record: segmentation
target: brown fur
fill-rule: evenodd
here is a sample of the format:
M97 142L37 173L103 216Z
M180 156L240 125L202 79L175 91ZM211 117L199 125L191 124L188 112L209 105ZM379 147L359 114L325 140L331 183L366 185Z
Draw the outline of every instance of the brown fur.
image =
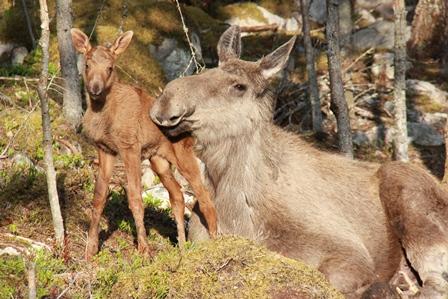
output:
M395 184L389 183L385 173L390 173L386 165L377 173L380 165L346 159L338 155L318 151L295 135L276 127L272 122L273 98L268 86L268 79L284 67L294 43L293 39L272 53L256 62L240 61L240 37L238 27L232 26L221 37L218 47L220 63L218 68L208 70L199 75L181 78L170 82L153 107L150 115L154 121L167 127L168 132L174 135L187 131L196 136L200 159L204 161L214 194L220 233L241 235L257 241L289 257L303 260L322 271L335 286L350 298L358 298L367 290L366 296L375 297L390 291L381 283L387 283L398 269L403 255L402 245L408 255L412 253L423 267L414 267L418 271L423 268L434 272L430 275L437 278L437 288L446 294L446 284L442 280L441 267L424 258L429 243L422 242L426 235L436 244L433 256L439 257L447 252L446 223L441 220L444 214L433 205L425 204L424 192L416 200L421 211L416 210L416 205L408 205L407 184L409 177L404 170ZM413 223L402 222L409 232L405 234L396 233L396 226L385 212L389 209L408 218L419 217L418 222L424 226L418 230ZM190 222L189 239L205 239L200 212L196 211ZM412 185L438 194L443 193L427 173L420 171L424 179L412 181ZM434 212L440 226L428 225L425 213ZM435 290L425 278L423 285ZM403 189L394 190L397 184L403 184ZM379 193L387 204L383 207ZM387 194L394 198L401 197L398 201L388 198ZM409 238L414 245L409 245L405 238Z
M168 140L157 126L150 120L147 113L152 107L154 100L139 88L117 82L113 69L117 55L123 52L131 40L132 32L127 32L120 36L111 48L99 47L91 47L86 35L77 29L72 29L73 42L78 51L85 54L86 62L86 69L84 73L85 84L89 96L88 107L83 119L83 126L86 136L98 147L99 163L99 171L95 187L95 193L85 258L90 259L98 250L98 239L99 221L106 202L108 187L108 183L112 173L115 156L119 154L124 163L127 180L127 193L129 205L134 217L137 229L138 247L142 252L152 253L146 241L146 233L143 221L144 211L141 195L141 171L140 166L142 157L150 159L151 166L169 192L171 205L177 226L179 242L181 246L185 240L184 217L184 199L179 185L176 181L170 169L170 164L175 165L190 184L200 203L201 209L205 216L211 237L216 236L216 213L208 192L201 182L199 169L193 150L193 141L191 137L187 137L175 142Z

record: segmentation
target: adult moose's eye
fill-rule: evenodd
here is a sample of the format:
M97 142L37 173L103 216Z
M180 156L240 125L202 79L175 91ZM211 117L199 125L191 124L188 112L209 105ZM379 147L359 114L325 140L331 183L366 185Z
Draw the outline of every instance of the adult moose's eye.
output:
M234 89L240 92L242 92L246 91L247 87L246 85L240 84L236 84L232 87L234 87Z

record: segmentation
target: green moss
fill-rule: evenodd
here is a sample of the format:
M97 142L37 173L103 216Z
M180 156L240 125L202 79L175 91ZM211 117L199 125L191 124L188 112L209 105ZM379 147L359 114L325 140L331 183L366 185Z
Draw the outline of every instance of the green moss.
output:
M246 2L244 3L238 3L227 5L219 9L219 15L223 20L228 19L232 17L237 17L243 19L247 19L251 18L261 22L266 23L267 21L255 3Z
M293 17L293 13L297 11L297 6L294 0L260 0L259 5L265 8L269 11L273 13L286 18Z
M432 113L436 112L445 111L446 110L446 106L440 103L438 103L434 101L429 97L425 95L417 95L412 97L411 102L414 105L418 106L422 111L423 112Z
M261 298L274 297L286 290L293 292L298 292L308 298L342 298L342 296L329 285L321 274L300 262L280 256L241 238L228 237L213 241L209 241L197 244L190 244L183 252L173 248L160 253L151 264L144 265L138 268L129 267L132 271L123 271L115 277L110 296L114 298L201 298L205 296L216 298Z

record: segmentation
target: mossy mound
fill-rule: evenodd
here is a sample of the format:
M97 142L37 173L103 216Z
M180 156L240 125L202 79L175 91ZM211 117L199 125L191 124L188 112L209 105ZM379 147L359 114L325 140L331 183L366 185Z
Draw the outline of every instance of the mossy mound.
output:
M182 252L175 248L160 253L151 264L132 271L118 274L117 279L111 290L110 297L115 298L249 298L272 298L286 296L290 298L343 298L324 278L322 274L300 262L283 257L244 239L233 237L219 239L191 245Z

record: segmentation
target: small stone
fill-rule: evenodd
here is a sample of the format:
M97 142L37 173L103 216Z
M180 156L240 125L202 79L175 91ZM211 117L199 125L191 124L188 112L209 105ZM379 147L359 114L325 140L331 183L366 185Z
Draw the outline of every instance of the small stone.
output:
M141 181L142 183L142 187L145 189L147 189L153 186L154 186L155 178L155 176L153 172L150 168L144 168L142 177Z
M13 156L12 161L13 165L17 166L18 167L29 168L34 167L34 165L30 158L25 155L21 153L18 153Z
M25 59L29 52L28 52L27 48L23 47L16 47L18 48L14 48L11 53L11 64L14 65L22 65Z

